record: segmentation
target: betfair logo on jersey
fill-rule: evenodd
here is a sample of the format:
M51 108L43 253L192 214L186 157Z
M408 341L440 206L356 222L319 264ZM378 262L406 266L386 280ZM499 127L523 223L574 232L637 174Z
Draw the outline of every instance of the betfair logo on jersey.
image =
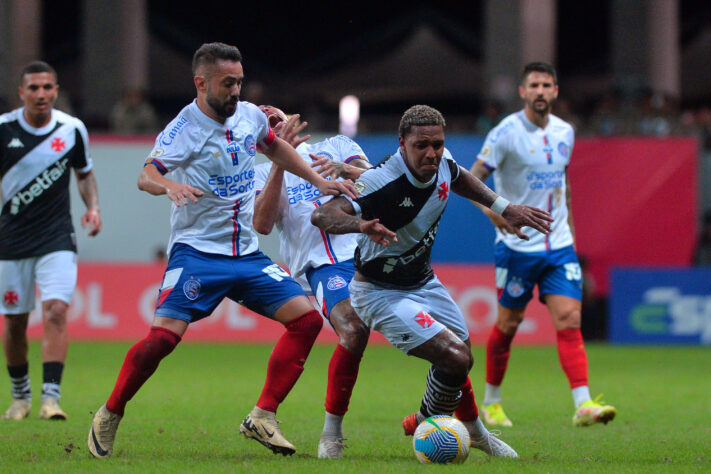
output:
M224 176L214 175L210 175L208 183L212 188L212 192L216 195L222 197L228 197L247 192L253 190L255 185L254 178L255 174L253 169L249 169L236 174Z
M10 210L10 214L14 215L19 212L21 205L30 205L35 199L43 194L45 190L49 189L53 184L63 176L67 168L68 158L60 159L53 167L47 169L40 175L24 190L19 191L11 200Z

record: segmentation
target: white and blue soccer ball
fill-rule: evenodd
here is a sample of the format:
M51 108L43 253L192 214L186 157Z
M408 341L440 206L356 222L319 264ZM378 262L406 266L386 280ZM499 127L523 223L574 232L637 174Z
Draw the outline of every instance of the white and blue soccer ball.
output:
M415 454L420 463L427 464L433 463L442 464L456 464L463 463L469 454L470 446L470 436L465 426L457 419L451 416L443 415L435 415L423 421L417 428L413 437L413 446Z

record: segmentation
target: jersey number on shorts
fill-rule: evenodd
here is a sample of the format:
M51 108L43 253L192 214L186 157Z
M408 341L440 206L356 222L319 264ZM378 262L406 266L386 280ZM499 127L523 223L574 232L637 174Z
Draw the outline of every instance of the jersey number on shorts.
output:
M565 263L564 267L566 275L566 279L575 281L583 279L582 278L581 266L577 263Z
M274 264L269 266L262 269L262 271L277 281L281 281L290 275L277 264Z

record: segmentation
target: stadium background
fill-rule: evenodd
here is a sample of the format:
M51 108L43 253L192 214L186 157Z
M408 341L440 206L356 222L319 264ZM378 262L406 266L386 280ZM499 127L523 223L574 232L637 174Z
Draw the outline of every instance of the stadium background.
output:
M218 40L238 45L245 56L245 101L275 104L308 120L313 135L331 135L338 131L338 101L347 93L358 96L362 108L356 139L374 162L395 150L398 117L411 104L424 102L441 109L448 121L447 145L461 164L470 167L492 120L486 113L492 105L500 106L499 117L519 107L515 83L522 64L538 58L554 63L559 71L562 98L554 112L576 124L578 136L570 173L579 251L585 258L589 300L584 315L586 335L618 342L711 343L711 279L705 269L689 270L703 210L711 207L709 137L711 133L711 90L707 58L711 53L711 8L707 2L687 0L612 0L592 3L569 0L521 0L462 2L390 2L386 5L366 2L323 3L297 6L202 1L198 15L192 3L131 0L122 2L4 0L0 2L0 39L7 46L0 55L0 108L3 112L18 105L15 91L18 68L29 59L42 58L57 67L63 100L57 105L81 117L89 127L105 227L98 239L87 239L79 229L80 282L70 317L72 338L134 339L144 334L164 263L157 260L169 234L168 201L138 192L134 182L155 134L112 134L110 113L126 89L143 89L162 126L195 94L189 72L191 54L202 42ZM487 220L463 200L452 200L432 254L440 274L469 319L473 340L481 343L495 315L493 280L493 230ZM270 340L280 329L232 304L226 304L189 334L189 338L208 340ZM518 342L552 343L552 327L540 305L534 305ZM278 260L276 238L270 235L262 247ZM83 206L73 189L73 206L76 226ZM35 338L42 332L35 313L29 330ZM323 340L333 340L333 334L324 331Z

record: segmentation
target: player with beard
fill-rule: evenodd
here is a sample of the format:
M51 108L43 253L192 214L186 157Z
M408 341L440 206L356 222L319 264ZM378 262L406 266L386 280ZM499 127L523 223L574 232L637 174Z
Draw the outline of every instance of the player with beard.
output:
M534 286L538 284L540 301L547 306L556 331L559 360L570 384L575 408L573 423L577 427L612 421L616 413L615 408L589 396L587 357L580 329L582 286L582 274L574 246L574 236L568 168L574 143L574 132L572 126L551 113L552 104L559 94L555 69L550 64L535 62L525 66L519 87L519 94L524 103L524 109L507 117L489 133L471 173L484 181L493 173L497 192L508 199L541 208L550 213L554 220L550 234L541 234L532 229L524 229L530 239L520 240L507 222L489 210L479 206L492 221L497 231L495 251L496 281L499 296L498 317L487 341L486 388L481 412L488 425L512 426L502 407L500 389L508 363L511 343L523 319L526 306L531 299Z
M294 454L295 448L283 435L275 418L277 409L298 379L311 348L322 326L322 319L297 283L282 269L259 251L257 237L252 227L255 192L254 159L259 146L267 157L288 171L308 180L323 194L332 195L344 192L356 196L351 183L327 181L306 164L291 145L276 136L269 126L267 118L256 105L238 100L244 77L241 54L236 47L220 43L203 44L193 56L193 76L198 98L183 109L158 137L139 177L138 188L154 195L167 195L172 202L169 260L159 292L153 322L148 335L129 350L109 400L95 412L88 437L89 450L97 459L112 455L116 431L127 403L157 368L161 360L176 347L190 324L210 315L225 296L252 310L282 323L286 330L276 344L269 359L264 389L254 408L238 428L245 437L257 440L275 453ZM163 176L170 171L172 180Z

